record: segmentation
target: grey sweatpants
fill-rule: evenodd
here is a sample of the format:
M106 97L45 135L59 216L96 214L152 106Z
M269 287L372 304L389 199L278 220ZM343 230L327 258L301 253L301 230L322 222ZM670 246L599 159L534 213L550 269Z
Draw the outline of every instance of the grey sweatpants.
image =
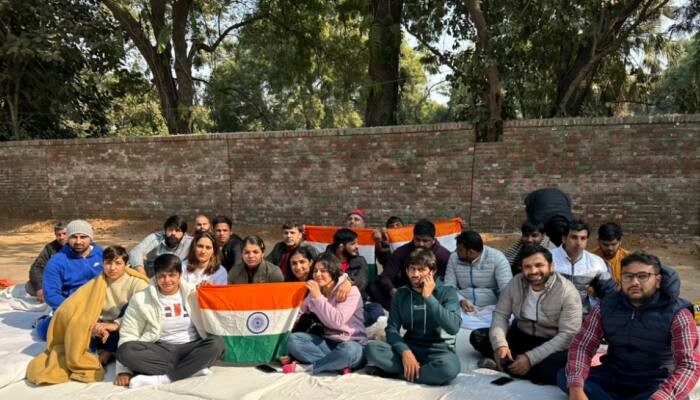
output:
M170 344L162 342L147 342L133 341L122 344L117 350L117 359L125 366L137 374L148 375L167 375L173 381L188 378L200 370L211 366L224 353L224 343L219 337L209 337L184 344Z

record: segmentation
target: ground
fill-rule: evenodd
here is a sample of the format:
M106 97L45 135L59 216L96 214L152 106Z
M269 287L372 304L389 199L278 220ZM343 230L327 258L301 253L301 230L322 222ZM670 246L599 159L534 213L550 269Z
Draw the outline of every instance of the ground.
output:
M45 244L53 240L52 220L38 221L30 223L9 219L0 219L0 279L23 283L28 279L28 268ZM669 238L658 235L631 235L624 236L623 243L628 250L643 250L659 256L663 263L672 266L678 270L682 279L682 296L693 302L700 300L700 237L679 237ZM106 220L90 220L94 228L96 242L104 246L119 244L129 249L149 233L159 229L162 221ZM270 250L280 235L278 227L268 226L239 226L234 227L235 232L242 237L251 234L257 234L262 236ZM502 250L506 248L518 238L518 234L495 234L487 233L482 235L487 244ZM591 248L596 245L594 239L588 242Z

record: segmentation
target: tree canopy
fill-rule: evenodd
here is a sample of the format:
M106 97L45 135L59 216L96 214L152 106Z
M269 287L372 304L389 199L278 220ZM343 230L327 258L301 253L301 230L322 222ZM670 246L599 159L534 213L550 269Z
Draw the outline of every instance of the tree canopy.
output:
M0 0L0 140L103 136L184 134L199 132L334 128L467 120L477 126L480 140L498 140L503 120L571 116L611 116L652 113L698 113L699 38L700 16L697 0L677 3L666 0L583 1L565 5L553 0L239 0L54 0ZM448 100L444 105L437 101L438 89ZM449 70L442 85L437 71Z

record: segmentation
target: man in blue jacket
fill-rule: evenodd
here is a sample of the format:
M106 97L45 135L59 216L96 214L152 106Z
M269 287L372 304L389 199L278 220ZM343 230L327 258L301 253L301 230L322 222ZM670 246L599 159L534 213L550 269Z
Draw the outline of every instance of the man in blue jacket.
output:
M67 298L81 286L101 273L103 269L102 258L103 249L93 242L93 229L87 221L81 220L74 220L68 224L66 228L67 244L49 260L44 273L43 284L45 301L54 312ZM39 320L36 327L39 338L45 342L51 317L47 317Z

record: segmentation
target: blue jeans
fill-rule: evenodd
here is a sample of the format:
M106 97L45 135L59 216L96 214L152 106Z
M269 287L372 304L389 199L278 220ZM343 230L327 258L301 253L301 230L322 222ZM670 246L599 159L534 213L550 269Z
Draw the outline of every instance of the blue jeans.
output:
M325 339L319 336L301 332L297 332L290 335L288 339L287 346L289 355L303 363L312 364L313 368L312 374L317 374L326 371L341 371L345 368L357 368L364 362L364 346L355 341L337 342Z
M38 336L40 340L45 341L47 341L47 338L49 326L52 318L52 315L47 315L43 318L39 319L36 324L36 331Z
M590 400L642 400L647 399L657 390L658 386L654 385L644 387L643 385L632 387L616 384L614 374L604 365L589 368L589 377L584 381L584 391ZM569 392L567 384L565 369L561 369L557 376L557 383L561 390L568 394Z

